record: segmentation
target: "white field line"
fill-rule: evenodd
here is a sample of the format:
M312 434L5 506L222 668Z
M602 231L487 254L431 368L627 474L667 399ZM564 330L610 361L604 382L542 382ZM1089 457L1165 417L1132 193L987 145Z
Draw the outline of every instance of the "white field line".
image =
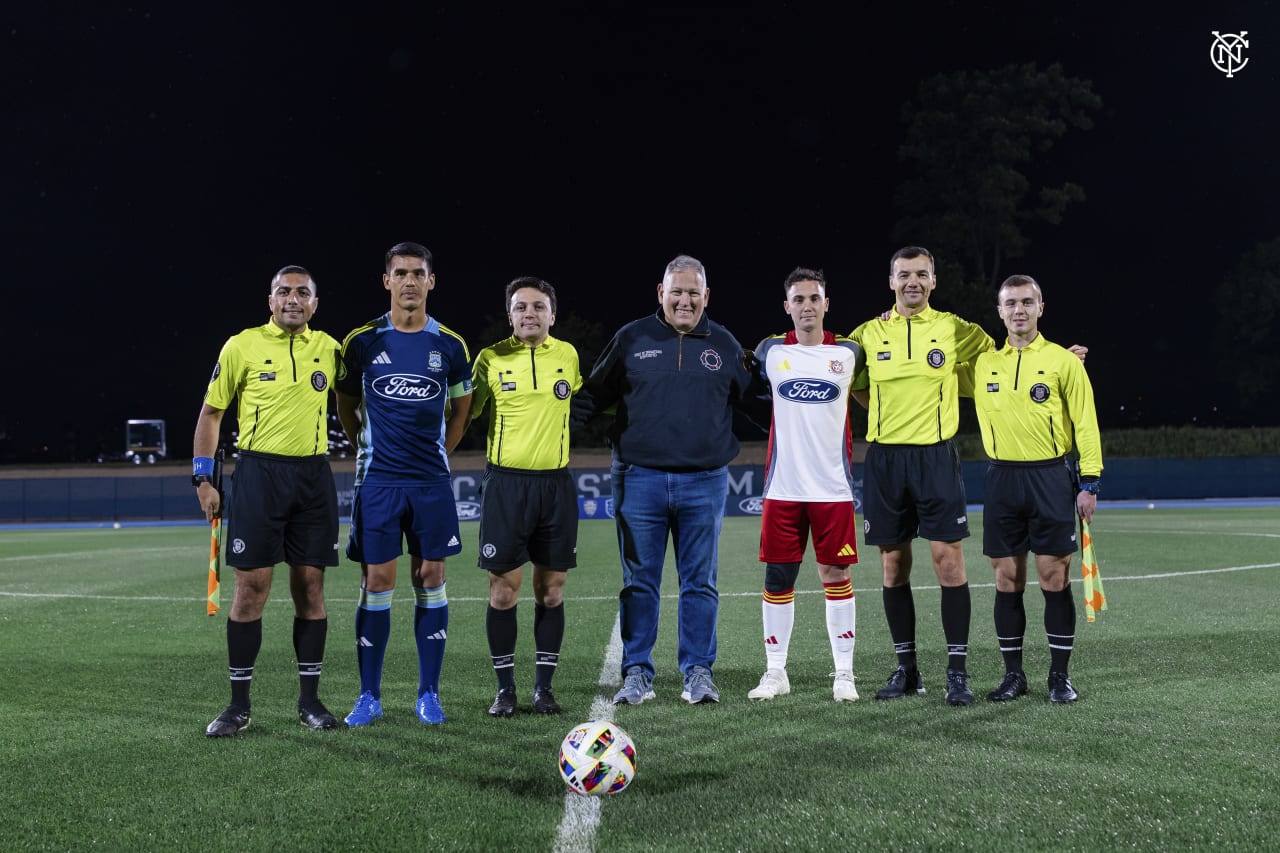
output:
M553 849L557 853L575 853L596 851L596 834L600 818L602 797L580 795L566 790L564 802L564 814L557 830L556 840ZM597 693L589 712L588 720L613 719L614 706L612 696L621 680L620 669L622 657L622 643L620 633L620 623L616 618L597 684L602 691Z
M205 597L150 596L44 592L21 592L0 590L0 598L93 600L98 601L142 601L188 603L205 601ZM1151 580L1276 568L1280 567L1280 562L1268 563L1195 570L1188 570L1125 576L1108 576L1103 579L1106 583ZM616 595L573 597L574 602L616 601ZM450 602L467 603L488 602L488 597L450 597ZM326 602L332 604L357 603L358 599L326 595ZM721 593L721 598L747 597L758 598L761 592ZM286 595L272 597L268 603L292 605L291 599ZM939 585L911 584L914 590L937 590ZM854 589L856 593L868 594L880 591L880 586ZM970 589L993 588L995 583L970 583ZM823 590L797 590L796 595L812 595L823 594ZM663 599L674 601L678 599L678 593L664 594ZM1035 578L1028 578L1028 585L1035 585ZM613 710L610 702L608 711Z
M34 555L20 555L0 556L0 563L35 562L68 559L92 559L95 553L92 549L79 551L54 553ZM167 546L165 547L137 548L128 549L131 554L156 554L179 553L193 555L199 553L199 549L194 549L189 546Z

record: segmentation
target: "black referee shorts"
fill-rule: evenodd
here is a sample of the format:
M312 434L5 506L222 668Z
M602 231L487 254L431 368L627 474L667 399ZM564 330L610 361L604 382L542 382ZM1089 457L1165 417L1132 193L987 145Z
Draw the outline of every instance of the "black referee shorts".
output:
M1069 463L1060 459L1035 462L996 462L989 465L985 477L985 500L983 522L983 552L989 557L1010 557L1030 552L1050 556L1066 556L1079 549L1076 532L1075 478Z
M242 451L234 472L227 510L227 541L224 552L227 564L237 569L257 569L282 563L326 567L338 566L338 508L335 483L328 461L325 456L295 457Z
M869 445L864 463L863 497L864 541L869 545L885 546L908 542L918 536L931 541L948 542L961 540L969 536L965 493L958 454L951 440L929 445L890 445L875 443Z
M502 574L532 562L560 572L576 567L576 542L578 526L577 490L567 468L541 471L509 468L488 464L484 473L481 488L479 567L493 573Z

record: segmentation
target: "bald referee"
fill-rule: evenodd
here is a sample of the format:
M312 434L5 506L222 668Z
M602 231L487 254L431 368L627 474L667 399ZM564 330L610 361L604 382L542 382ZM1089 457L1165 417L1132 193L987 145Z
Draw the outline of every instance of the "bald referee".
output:
M306 268L287 265L273 277L268 298L272 318L266 324L245 330L227 340L219 354L198 420L194 441L193 483L207 520L223 515L219 494L211 479L221 422L233 399L238 399L239 453L227 514L228 535L227 564L235 569L234 597L226 628L232 702L205 730L209 738L236 735L250 725L250 685L262 638L262 617L276 563L288 563L295 613L293 636L300 681L298 719L311 729L335 729L341 724L316 697L327 633L327 617L323 594L324 568L338 565L338 516L335 484L326 458L328 397L336 369L337 340L307 326L318 305L315 283Z
M1074 639L1075 611L1069 580L1071 557L1077 550L1076 515L1090 521L1095 510L1102 465L1101 445L1091 382L1077 356L1038 333L1038 321L1045 309L1041 288L1031 276L1015 275L1002 282L996 306L1009 334L1004 348L980 355L973 367L975 401L986 452L992 460L985 478L984 553L990 558L996 577L995 628L1006 671L1001 683L986 696L990 701L1011 701L1029 692L1021 663L1026 619L1022 596L1026 585L1028 551L1034 551L1039 585L1045 601L1044 622L1050 653L1048 684L1050 702L1069 703L1078 697L1067 672ZM1079 452L1078 470L1070 457L1074 447Z

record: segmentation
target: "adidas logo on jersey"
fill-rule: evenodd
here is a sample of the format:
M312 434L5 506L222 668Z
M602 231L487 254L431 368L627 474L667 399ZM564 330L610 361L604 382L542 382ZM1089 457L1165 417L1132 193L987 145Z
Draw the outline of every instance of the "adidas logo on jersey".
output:
M447 544L447 547L451 547L460 545L459 539L453 535Z
M392 362L388 354L384 351L372 360L374 364L391 364Z
M856 556L856 549L851 545L846 543L838 552L838 555L843 557L852 556Z

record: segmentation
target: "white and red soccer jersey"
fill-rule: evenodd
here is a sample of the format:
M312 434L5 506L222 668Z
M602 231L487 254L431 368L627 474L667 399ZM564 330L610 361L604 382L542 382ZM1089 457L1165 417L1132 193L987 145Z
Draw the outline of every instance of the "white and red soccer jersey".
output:
M860 347L851 340L825 331L822 345L798 345L794 330L785 335L766 338L754 352L772 392L772 413L763 498L801 502L852 501L852 438L848 411L850 386L862 358Z

